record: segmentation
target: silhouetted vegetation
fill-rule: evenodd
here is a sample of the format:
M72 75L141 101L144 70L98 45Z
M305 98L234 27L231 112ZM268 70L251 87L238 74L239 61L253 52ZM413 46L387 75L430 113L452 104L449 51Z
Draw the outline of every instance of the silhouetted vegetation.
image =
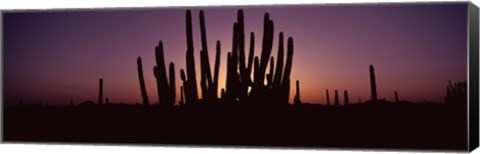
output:
M349 105L349 97L348 92L346 89L344 92L344 104L345 106Z
M186 104L192 104L197 102L198 100L198 96L196 78L195 66L193 42L192 29L192 19L190 10L187 10L186 17L187 47L186 58L186 62L187 78L185 78L185 74L182 68L181 73L182 79L184 83L183 87L185 95Z
M370 65L369 69L370 71L370 76L371 92L371 102L377 102L377 97L376 82L374 69L373 65Z
M447 87L445 98L444 98L446 103L449 104L455 105L466 104L467 98L467 82L465 81L458 82L452 83L450 80L447 86Z
M90 100L81 103L73 108L73 99L68 107L51 107L37 106L26 108L21 100L18 107L7 108L5 115L5 141L35 141L135 143L188 144L219 145L295 146L319 147L406 148L430 149L442 147L448 149L464 149L466 145L466 137L458 134L466 134L466 117L463 110L449 108L442 104L416 103L399 103L398 94L395 90L395 103L377 97L377 87L373 65L369 65L371 96L369 103L351 103L348 91L344 89L344 106L340 107L338 90L334 91L334 107L330 106L329 90L326 88L326 105L312 104L301 101L299 80L296 80L295 96L293 100L293 106L289 104L290 88L294 49L293 38L288 36L287 42L286 57L284 53L284 32L278 33L278 50L276 58L271 55L274 38L274 23L268 13L264 13L262 42L260 56L254 56L255 33L251 32L248 56L245 52L245 30L244 15L242 10L237 11L237 20L233 25L232 49L227 53L226 70L226 85L218 97L221 42L216 40L216 55L212 73L209 61L205 15L201 10L199 16L201 44L200 55L200 78L201 100L198 92L195 65L192 19L191 10L186 10L186 68L179 71L182 83L180 87L180 100L176 107L175 65L171 61L167 75L162 40L155 48L155 64L153 71L157 86L158 104L153 101L149 102L143 75L142 59L138 56L137 63L139 82L143 105L118 102L111 102L106 97L106 105L103 105L103 79L100 79L98 105ZM445 98L446 104L456 104L466 102L466 82L450 83ZM40 121L42 126L36 125Z
M157 87L159 100L159 104L170 106L174 106L176 98L175 83L174 63L170 63L169 68L169 73L170 77L168 82L165 66L164 54L162 41L160 41L158 45L158 46L155 47L156 66L154 66L154 75L157 80Z
M399 99L397 91L394 92L395 96L395 103L399 103Z
M329 106L330 105L329 92L327 88L326 91L326 98L327 106Z
M300 105L301 104L300 95L299 85L299 81L297 79L296 84L296 94L294 100L294 105Z
M339 106L339 101L338 92L339 91L335 90L334 100L335 106Z
M100 105L104 104L102 103L103 101L103 80L104 79L100 78L99 83L99 91L98 100L98 104Z
M141 57L138 57L137 59L137 63L138 73L140 85L141 93L144 106L145 105L149 105L149 101L148 96L145 85L143 74L143 70Z

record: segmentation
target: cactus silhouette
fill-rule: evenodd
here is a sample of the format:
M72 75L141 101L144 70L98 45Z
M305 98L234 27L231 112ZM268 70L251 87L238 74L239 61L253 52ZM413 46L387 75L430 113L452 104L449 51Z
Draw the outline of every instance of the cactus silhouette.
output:
M192 95L188 95L190 94L188 93L193 91L187 89L190 89L191 83L190 85L186 79L186 76L184 71L182 68L180 71L180 75L181 79L183 82L183 91L185 100L185 104L190 104L186 101L190 99L190 100L194 99L192 97Z
M170 62L169 69L169 73L170 79L169 77L170 82L168 81L167 76L165 65L163 46L162 40L161 42L160 40L158 46L156 46L155 50L156 62L156 66L154 66L154 75L157 81L157 89L159 100L159 104L163 105L172 106L175 104L175 81L174 64Z
M289 98L290 86L290 77L292 65L293 55L293 38L291 37L288 38L287 51L287 55L285 69L283 77L282 86L283 90L283 96L286 97L283 101L287 103L288 103Z
M248 70L248 66L251 66L251 62L250 58L248 62L246 62L245 49L245 42L244 21L243 11L238 9L237 15L237 23L236 21L237 26L236 30L237 42L237 49L235 49L239 54L239 68L240 72L239 89L239 97L240 101L242 101L246 99L248 95L248 89L250 82L250 71ZM249 55L249 58L253 56L253 54L254 53L248 53L252 55ZM253 52L254 51L252 49L251 52Z
M164 58L163 45L162 41L159 41L158 45L155 48L155 52L156 66L154 66L154 75L156 79L157 83L157 87L158 99L159 104L165 105L167 103L169 90L168 92L168 84Z
M180 100L179 105L184 105L185 104L184 99L184 91L183 86L180 86Z
M399 101L399 99L397 91L394 92L395 96L395 102L398 103Z
M329 92L327 88L326 91L326 98L327 106L329 106L330 105Z
M186 62L187 80L184 80L184 84L185 96L186 104L189 104L194 103L198 101L198 97L195 68L194 51L192 28L192 20L191 11L187 9L186 18L186 27L187 45Z
M273 43L274 28L273 21L269 19L269 14L265 12L264 18L264 22L262 48L260 59L256 58L258 59L258 68L254 69L254 81L252 89L252 92L257 98L254 99L257 99L264 96L261 95L265 95L266 91L264 84L265 74L266 68L268 64L270 57L272 47Z
M169 92L169 98L167 102L167 105L172 106L174 106L176 101L176 90L175 73L174 64L172 61L169 65L169 75L170 79L169 80L170 82L168 86Z
M141 93L144 106L145 105L149 105L149 101L145 85L143 74L143 70L141 57L138 57L137 60L137 67L140 85Z
M208 52L207 41L206 30L204 12L200 10L200 20L201 40L202 48L200 53L201 59L201 82L202 96L202 100L205 102L209 102L215 99L213 95L217 92L212 90L214 90L214 88L213 81L211 72L209 59Z
M101 105L103 104L103 80L104 79L100 78L99 83L99 93L98 100L98 104Z
M264 18L264 29L262 47L262 51L259 63L260 68L259 69L259 74L263 74L260 76L257 76L260 78L257 80L262 82L258 84L263 84L264 78L263 73L264 75L265 74L266 68L269 61L270 56L273 43L274 29L273 21L271 19L270 21L269 14L267 13L265 13Z
M249 55L247 64L247 68L246 71L248 71L244 74L248 74L248 77L246 82L251 85L252 81L250 75L252 71L253 59L254 55L255 37L253 32L251 32L250 35L250 44Z
M275 61L274 63L274 58L273 55L270 59L270 63L269 72L266 76L267 80L267 85L265 86L269 89L272 84L273 79L273 75L274 71L273 70L275 69L274 65Z
M283 54L284 50L283 39L283 32L280 32L279 37L279 43L277 55L277 66L275 72L275 76L273 82L273 88L279 88L281 84L283 68L283 59L284 61Z
M296 84L296 94L294 100L294 105L300 105L301 104L300 95L299 85L299 81L297 79Z
M349 105L349 97L348 92L346 89L344 92L344 104L345 106Z
M377 97L376 82L375 74L373 65L370 65L369 69L370 71L370 75L371 91L371 100L372 102L376 102L377 101Z
M214 98L216 99L219 97L217 96L218 90L219 70L220 64L221 50L221 46L220 41L217 41L216 46L216 53L215 60L214 73L213 90L212 88Z
M264 28L261 53L259 57L254 56L254 45L255 37L253 32L250 33L250 46L248 57L245 53L245 41L244 18L243 11L238 9L237 16L237 20L233 25L232 51L227 52L226 84L225 89L221 89L221 99L217 97L218 91L219 74L221 51L221 46L220 41L216 41L216 49L215 62L212 75L209 59L206 30L205 15L202 10L199 15L200 23L201 48L200 53L200 85L202 102L216 102L217 100L221 102L273 102L279 104L288 104L289 100L290 86L290 76L292 67L293 53L293 38L289 36L287 46L287 55L284 57L283 31L279 35L279 45L277 59L275 68L275 57L270 56L273 44L274 28L273 22L270 18L267 12L264 16ZM186 70L180 69L180 77L183 83L181 87L181 100L179 103L191 104L199 101L196 82L194 51L192 28L192 18L191 11L187 9L186 16L186 33L187 39L186 64ZM170 82L168 82L166 71L164 67L163 46L161 41L156 49L156 56L157 64L154 68L155 77L157 78L157 85L159 96L159 103L172 105L175 98L174 88L175 78L173 64L170 64ZM299 97L299 87L297 87L297 94L298 98L296 102L300 102ZM269 65L269 73L265 72Z
M235 68L236 68L234 63L233 56L231 52L230 51L227 55L227 76L225 96L223 99L227 102L231 102L235 101L236 94L238 94L236 90L237 87L236 87L238 79L237 73Z
M339 103L338 92L339 91L335 90L335 94L334 99L335 106L339 106Z

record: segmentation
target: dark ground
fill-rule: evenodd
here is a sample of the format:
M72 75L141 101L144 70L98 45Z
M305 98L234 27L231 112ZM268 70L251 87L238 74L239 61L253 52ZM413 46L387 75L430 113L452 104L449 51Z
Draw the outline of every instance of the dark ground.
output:
M353 148L422 149L467 150L467 124L466 107L437 104L380 103L376 104L367 103L365 104L356 104L344 107L328 107L317 105L309 105L282 107L278 108L233 105L217 106L187 106L171 108L163 108L158 106L118 105L62 107L8 107L4 107L3 131L4 141L11 142L21 141L36 142L85 143L129 143L150 144L217 145L254 146L308 147Z

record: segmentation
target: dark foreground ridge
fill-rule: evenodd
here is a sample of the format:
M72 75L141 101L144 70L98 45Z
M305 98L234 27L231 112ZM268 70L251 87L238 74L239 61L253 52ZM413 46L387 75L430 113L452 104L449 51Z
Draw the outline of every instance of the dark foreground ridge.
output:
M467 143L466 118L464 108L447 105L433 104L376 103L365 103L339 107L316 105L302 105L268 110L254 109L245 106L229 105L224 106L180 107L166 108L156 105L151 106L116 104L100 106L54 107L9 107L5 108L4 125L4 141L21 141L75 143L119 143L142 144L173 144L196 145L274 146L303 147L389 148L428 149L446 149L465 150Z

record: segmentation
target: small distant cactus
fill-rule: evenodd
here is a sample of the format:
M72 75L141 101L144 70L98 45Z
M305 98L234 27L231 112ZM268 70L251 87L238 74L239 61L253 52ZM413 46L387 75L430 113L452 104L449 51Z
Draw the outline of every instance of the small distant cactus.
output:
M369 69L370 71L370 75L371 91L371 100L372 102L376 102L377 101L377 97L376 82L375 74L373 65L370 65Z
M339 91L335 90L335 96L334 100L335 106L339 106L339 103L338 92Z
M101 105L103 104L103 80L104 79L100 78L99 83L99 93L98 100L98 104Z
M397 91L394 92L395 96L395 102L398 103L399 103L399 99Z
M344 104L345 106L349 105L349 97L348 92L346 89L344 92Z
M299 82L297 79L296 84L296 94L294 100L294 105L301 105L300 94L299 86Z
M327 88L326 91L326 101L328 107L330 105L329 92Z

